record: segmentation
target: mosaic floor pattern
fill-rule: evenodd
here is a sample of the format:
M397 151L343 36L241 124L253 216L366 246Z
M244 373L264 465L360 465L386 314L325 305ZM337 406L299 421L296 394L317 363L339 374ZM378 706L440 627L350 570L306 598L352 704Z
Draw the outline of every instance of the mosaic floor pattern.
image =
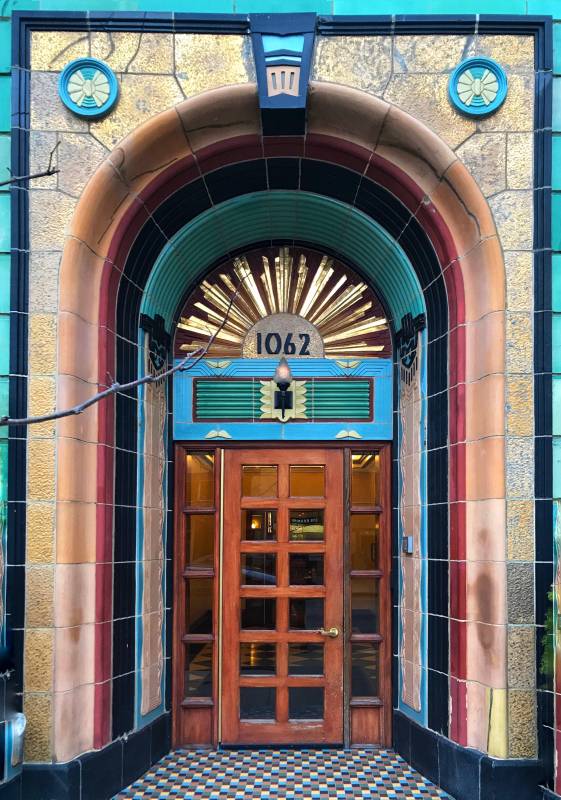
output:
M276 800L336 800L340 798L419 798L423 800L452 799L412 769L401 757L391 750L284 750L251 750L225 751L179 750L171 753L159 762L140 779L118 795L115 800L140 800L146 798L202 798L210 800L244 800L248 798Z

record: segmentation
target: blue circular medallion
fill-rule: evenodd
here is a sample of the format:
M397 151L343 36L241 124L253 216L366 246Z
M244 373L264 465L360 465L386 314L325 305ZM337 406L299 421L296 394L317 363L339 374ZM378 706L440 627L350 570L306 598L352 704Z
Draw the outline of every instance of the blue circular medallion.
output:
M100 117L109 112L114 105L118 97L119 87L115 75L109 66L102 61L92 58L81 58L69 62L61 73L59 80L59 94L64 104L76 115L92 119Z
M475 57L462 61L452 73L449 83L449 95L452 103L462 114L475 117L482 117L490 115L498 109L505 100L508 88L506 74L499 64L489 58Z

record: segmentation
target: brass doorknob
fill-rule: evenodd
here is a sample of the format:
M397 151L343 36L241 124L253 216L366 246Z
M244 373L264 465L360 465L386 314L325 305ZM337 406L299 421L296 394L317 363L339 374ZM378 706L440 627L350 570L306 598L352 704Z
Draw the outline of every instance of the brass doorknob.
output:
M338 637L339 633L339 629L336 627L331 627L328 629L320 628L318 631L321 635L332 638L334 638Z

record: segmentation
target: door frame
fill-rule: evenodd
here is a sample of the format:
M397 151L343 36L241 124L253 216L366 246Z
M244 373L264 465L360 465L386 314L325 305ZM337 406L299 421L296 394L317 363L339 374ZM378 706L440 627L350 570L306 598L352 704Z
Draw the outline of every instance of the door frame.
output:
M174 474L173 520L173 549L172 648L171 683L172 743L174 747L185 746L181 709L188 709L192 719L193 745L219 746L220 707L221 615L222 579L220 564L222 543L223 461L222 453L232 449L272 450L310 448L343 450L343 571L344 602L343 725L345 747L351 746L351 709L373 707L373 702L350 701L351 678L349 545L351 505L350 505L351 452L378 450L381 456L380 479L380 494L383 526L381 538L384 543L380 555L386 585L380 600L380 618L385 629L383 655L379 663L380 674L387 676L379 696L383 721L381 742L371 742L384 747L391 746L393 721L392 649L395 635L392 612L394 578L392 574L393 549L392 466L392 441L361 440L340 442L302 441L277 442L248 440L232 442L225 441L213 442L177 440L173 442ZM213 697L203 701L195 700L184 702L185 646L183 640L185 597L185 582L179 550L185 539L183 532L185 513L178 500L183 497L185 482L185 461L181 454L198 451L215 453L214 496L215 530L213 584ZM208 735L211 742L195 741ZM211 716L211 722L203 721L204 714Z

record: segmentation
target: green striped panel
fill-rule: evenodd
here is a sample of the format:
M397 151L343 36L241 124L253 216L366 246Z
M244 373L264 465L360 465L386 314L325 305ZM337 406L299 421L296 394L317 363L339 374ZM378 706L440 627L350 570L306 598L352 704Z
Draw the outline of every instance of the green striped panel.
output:
M325 419L332 418L354 420L368 420L371 415L371 381L347 381L339 379L332 381L307 381L306 406L307 416L317 419Z
M244 420L261 418L261 382L250 380L234 380L230 381L209 379L195 381L195 418L199 420L211 419L230 420ZM306 416L310 419L332 419L369 420L371 415L371 380L347 381L339 379L331 381L306 381Z
M200 420L209 419L248 419L259 418L261 414L261 385L259 381L245 380L197 380L195 384L195 418Z

